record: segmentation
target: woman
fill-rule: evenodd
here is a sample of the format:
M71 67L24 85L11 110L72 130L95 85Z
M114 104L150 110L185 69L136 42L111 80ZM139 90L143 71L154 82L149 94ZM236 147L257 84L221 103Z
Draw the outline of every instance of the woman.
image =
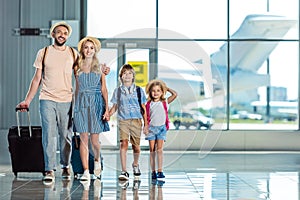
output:
M106 131L109 131L109 126L107 121L109 120L108 109L108 93L106 85L105 76L101 70L102 65L100 64L96 54L100 51L101 45L100 41L96 38L92 37L84 37L78 44L78 50L80 54L75 68L76 82L74 117L74 124L76 131L80 133L81 144L80 145L80 155L84 172L81 178L82 181L90 180L89 168L88 164L89 146L88 144L90 135L91 142L95 160L94 163L94 175L100 179L101 173L100 147L99 134Z

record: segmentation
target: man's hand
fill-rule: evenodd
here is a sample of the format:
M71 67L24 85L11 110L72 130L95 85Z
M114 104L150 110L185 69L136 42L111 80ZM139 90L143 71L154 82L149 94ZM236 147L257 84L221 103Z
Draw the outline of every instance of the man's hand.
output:
M28 107L29 109L29 103L25 102L27 101L23 101L21 102L15 107L19 108L23 108L25 109L20 109L20 112L24 112L27 111Z
M104 74L107 75L110 73L110 67L107 66L105 62L104 64L101 64L101 69Z

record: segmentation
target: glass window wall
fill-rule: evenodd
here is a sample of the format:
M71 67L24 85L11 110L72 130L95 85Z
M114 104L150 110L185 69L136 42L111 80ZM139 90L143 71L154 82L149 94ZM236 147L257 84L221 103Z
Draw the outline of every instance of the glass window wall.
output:
M154 39L153 45L149 46L149 77L162 79L179 92L179 98L170 106L170 115L173 122L171 128L178 129L198 129L273 130L297 130L299 126L298 114L299 84L299 0L211 0L201 1L193 0L173 2L169 0L147 1L132 0L128 1L110 1L88 0L87 5L87 35L94 35L102 40L113 39L114 41L110 47L120 52L120 45L124 39L130 39L130 44L147 43L148 39ZM143 62L143 57L135 59ZM116 63L118 67L125 63ZM183 121L193 121L193 123L187 123ZM143 45L144 50L148 47ZM179 123L175 119L179 119Z

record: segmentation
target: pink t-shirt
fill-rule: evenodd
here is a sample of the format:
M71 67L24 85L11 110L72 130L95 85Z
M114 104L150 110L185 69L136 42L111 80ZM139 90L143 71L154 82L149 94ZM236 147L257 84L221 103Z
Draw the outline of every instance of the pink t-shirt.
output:
M64 51L56 50L53 46L49 46L44 62L45 66L44 71L45 76L42 80L42 87L40 93L39 99L46 100L51 100L57 102L72 102L72 76L74 59L71 51L69 46ZM36 59L33 65L34 67L42 69L42 58L44 53L44 49L40 49L37 54Z

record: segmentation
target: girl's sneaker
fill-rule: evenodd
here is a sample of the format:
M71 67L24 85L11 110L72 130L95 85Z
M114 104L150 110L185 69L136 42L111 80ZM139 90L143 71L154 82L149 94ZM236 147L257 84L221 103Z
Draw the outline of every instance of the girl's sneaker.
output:
M80 180L80 182L83 186L83 189L87 191L88 189L89 191L90 184L90 180L86 181L87 180L83 181Z
M90 175L89 170L85 170L83 174L80 178L81 181L86 181L90 180Z
M101 181L98 179L97 178L94 182L94 198L97 199L101 199L101 198L102 194L101 196L102 185Z
M99 161L95 161L94 164L94 175L99 179L101 179L101 174L102 170L101 165Z
M157 179L157 175L155 171L154 170L151 174L152 179Z
M157 181L157 185L158 187L162 187L165 183L165 181L159 180L161 181Z
M165 177L164 173L162 172L157 172L157 179L159 180L163 180Z

